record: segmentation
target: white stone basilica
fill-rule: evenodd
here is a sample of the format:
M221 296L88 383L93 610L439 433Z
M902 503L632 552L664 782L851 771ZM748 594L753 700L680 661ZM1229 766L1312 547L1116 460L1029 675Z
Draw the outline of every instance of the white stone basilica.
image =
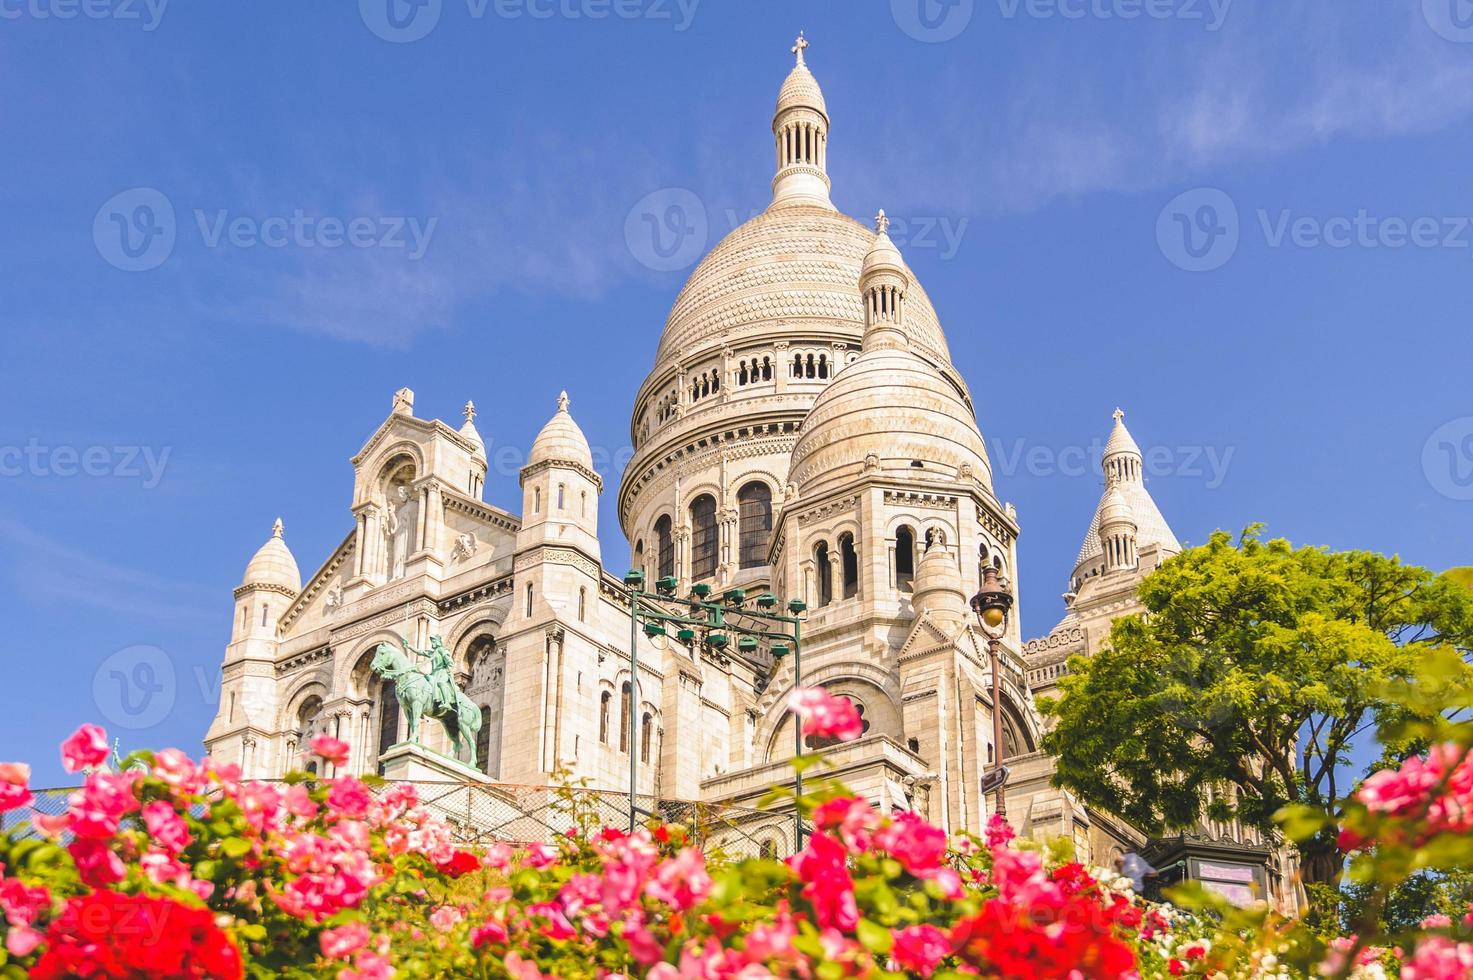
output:
M988 647L966 605L988 564L1017 586L1019 519L997 496L968 385L952 364L937 313L878 219L875 230L836 211L828 195L829 113L799 41L796 65L781 86L771 129L777 162L770 205L711 249L675 299L649 375L634 397L631 430L635 452L618 489L618 515L635 563L649 576L805 599L802 682L851 697L864 717L864 737L826 750L840 777L884 808L913 808L950 830L981 830L989 814L978 780L995 760L992 713L1002 711L1009 817L1026 833L1070 836L1099 863L1143 841L1137 832L1051 788L1033 696L1053 689L1068 655L1096 650L1115 616L1135 610L1139 579L1180 547L1142 482L1141 455L1118 413L1102 463L1107 484L1067 587L1065 617L1047 637L1023 643L1014 615L1003 645L1002 705L994 704ZM461 684L483 711L478 765L497 784L547 784L563 768L597 788L627 790L630 752L639 754L640 792L673 799L753 803L774 784L790 781L792 659L640 635L637 744L629 745L630 626L621 570L602 567L596 514L604 486L564 394L521 469L521 513L509 513L481 500L488 460L469 405L463 426L415 417L412 392L403 390L354 458L353 521L339 547L303 582L279 523L244 571L224 659L221 707L205 739L209 753L259 778L301 766L301 749L322 730L351 743L354 769L368 771L405 733L394 695L368 668L374 646L404 638L421 649L437 634L453 653ZM438 724L428 724L427 745L446 751Z

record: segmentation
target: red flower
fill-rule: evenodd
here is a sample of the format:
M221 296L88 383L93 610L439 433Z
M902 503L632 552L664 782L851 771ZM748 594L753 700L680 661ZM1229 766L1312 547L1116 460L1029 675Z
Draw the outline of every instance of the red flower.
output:
M92 724L83 724L61 744L61 751L64 767L68 772L75 773L87 768L99 766L106 760L109 754L105 731L99 726Z
M187 907L169 899L124 895L110 891L99 891L69 900L61 915L53 921L46 932L46 950L30 974L39 980L61 980L69 977L92 978L128 978L144 976L166 980L182 978L237 980L242 977L241 955L227 935L215 925L209 909Z
M847 851L839 841L825 833L814 833L809 838L807 846L803 851L789 859L789 864L805 883L802 893L813 905L815 921L821 929L834 928L847 931L854 929L859 919L853 884L847 866Z
M325 760L339 766L347 765L350 748L347 742L321 733L310 742L311 751Z
M30 776L30 766L20 763L0 763L0 812L29 806L35 801L28 787Z
M921 924L898 930L893 934L894 941L892 955L900 969L919 974L924 977L930 976L942 959L950 953L951 949L945 933L933 925Z
M442 873L453 878L457 878L465 874L481 868L481 861L475 854L462 850L456 850L446 860L436 863L437 869Z
M789 699L788 707L802 720L802 735L846 741L857 739L863 733L863 723L853 703L847 698L832 696L820 687L800 687L794 689Z
M935 872L946 855L947 839L945 832L911 812L906 811L895 815L890 824L880 830L874 837L876 845L887 851L901 863L909 873L918 877L926 877Z

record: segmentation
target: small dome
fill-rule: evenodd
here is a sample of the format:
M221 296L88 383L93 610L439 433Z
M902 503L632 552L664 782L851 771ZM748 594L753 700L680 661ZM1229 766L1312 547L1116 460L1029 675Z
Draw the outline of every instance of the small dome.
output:
M1112 484L1107 490L1099 506L1099 527L1103 529L1114 525L1127 524L1133 527L1136 525L1130 506L1118 485Z
M796 47L797 62L785 80L780 90L775 109L775 115L794 108L807 108L815 110L827 117L826 104L819 84L804 62L802 51L808 44L800 38L801 47Z
M473 422L476 413L473 401L467 401L465 408L465 421L458 433L474 444L476 448L474 454L477 458L485 460L487 455L484 441L478 431Z
M278 518L273 526L272 535L257 551L247 566L241 586L272 586L290 590L294 595L301 590L301 577L296 561L284 541L282 520Z
M902 256L887 234L888 220L882 208L876 218L877 232L871 245L863 260L861 268L861 279L874 272L890 271L900 275L908 275Z
M965 618L968 606L960 571L954 554L944 545L934 544L921 556L913 581L913 608L917 616L927 611L937 618L958 621Z
M587 439L568 411L569 398L564 390L558 398L558 410L542 429L532 445L527 462L528 466L546 462L557 462L577 464L592 472L593 468L592 454Z

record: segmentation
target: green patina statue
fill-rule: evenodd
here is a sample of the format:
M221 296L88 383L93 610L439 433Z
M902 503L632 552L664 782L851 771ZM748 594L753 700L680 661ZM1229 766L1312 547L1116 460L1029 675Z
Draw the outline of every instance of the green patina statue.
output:
M431 636L429 651L416 649L405 641L403 645L408 655L389 643L378 643L370 667L375 673L394 684L395 694L408 722L408 742L419 743L419 724L422 717L432 717L442 724L454 747L455 757L459 759L463 751L468 752L470 766L477 767L476 736L482 724L481 711L455 684L452 655L439 636ZM420 670L415 663L420 659L429 660L429 674Z

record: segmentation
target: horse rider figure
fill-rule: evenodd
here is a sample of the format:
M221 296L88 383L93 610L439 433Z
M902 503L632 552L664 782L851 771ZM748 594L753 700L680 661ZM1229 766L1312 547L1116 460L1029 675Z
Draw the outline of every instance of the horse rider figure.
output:
M430 648L427 652L405 645L418 658L425 658L429 660L431 669L428 676L434 700L434 715L453 713L457 710L457 696L453 678L453 663L451 653L444 645L441 636L435 635L430 637Z

